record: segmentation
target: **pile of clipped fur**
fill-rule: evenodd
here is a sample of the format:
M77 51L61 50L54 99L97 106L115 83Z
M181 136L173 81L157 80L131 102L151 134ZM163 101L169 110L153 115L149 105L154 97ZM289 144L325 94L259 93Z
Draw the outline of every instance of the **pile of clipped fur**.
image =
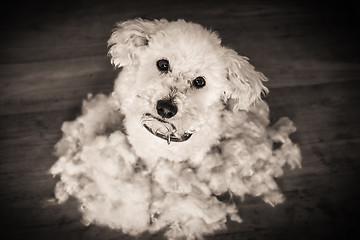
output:
M60 158L50 169L51 174L60 176L60 180L57 184L55 194L59 202L64 202L71 196L78 200L84 223L104 225L114 229L121 229L125 234L138 235L145 231L154 232L165 229L165 235L170 239L184 238L189 239L199 238L225 228L227 217L234 221L241 221L235 205L219 201L216 196L229 192L233 195L242 197L246 194L262 197L264 201L272 205L281 203L284 199L274 179L283 175L282 167L287 164L292 168L300 165L301 158L299 149L288 137L296 129L288 118L281 118L275 125L269 126L269 110L266 102L260 102L250 108L249 112L240 111L227 117L238 118L236 125L229 127L229 131L221 141L220 145L215 146L198 167L191 166L186 162L175 163L164 159L159 159L154 169L149 169L134 153L122 128L123 118L112 103L112 99L104 95L98 95L83 102L83 114L74 121L64 123L62 127L63 136L56 146L56 155ZM280 143L281 147L273 148L274 143Z

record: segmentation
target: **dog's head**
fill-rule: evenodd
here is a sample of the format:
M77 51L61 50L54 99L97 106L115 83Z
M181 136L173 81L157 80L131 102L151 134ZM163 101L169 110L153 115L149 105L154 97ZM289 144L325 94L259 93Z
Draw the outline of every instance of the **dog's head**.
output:
M202 136L196 141L204 141L203 145L207 147L219 136L222 111L231 111L246 110L255 100L260 98L261 93L267 90L261 82L267 80L262 73L255 71L253 66L249 64L246 57L239 56L236 52L221 45L221 41L217 34L204 28L199 25L181 20L170 22L163 20L148 21L139 19L119 23L108 41L111 60L114 66L122 69L116 82L113 97L118 102L122 112L126 117L125 126L130 136L136 134L138 140L148 135L140 131L145 131L151 133L154 139L160 139L164 143L177 142L187 143L197 135ZM129 128L139 130L133 132ZM141 130L136 125L141 125Z

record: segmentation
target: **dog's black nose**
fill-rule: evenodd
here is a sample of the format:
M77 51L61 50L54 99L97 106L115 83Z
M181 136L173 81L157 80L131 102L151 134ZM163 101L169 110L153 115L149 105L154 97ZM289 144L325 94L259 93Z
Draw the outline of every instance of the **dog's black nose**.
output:
M157 103L156 110L157 108L157 112L161 117L166 118L170 118L176 115L176 114L178 110L177 106L170 100L159 100Z

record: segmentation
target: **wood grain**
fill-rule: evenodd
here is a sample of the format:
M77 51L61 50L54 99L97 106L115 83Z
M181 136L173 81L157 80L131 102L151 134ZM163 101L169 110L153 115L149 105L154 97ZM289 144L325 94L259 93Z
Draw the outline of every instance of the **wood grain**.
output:
M61 136L60 128L63 121L74 119L80 112L81 101L90 93L110 93L117 72L109 63L106 44L107 39L115 22L138 17L175 19L182 18L199 23L218 32L226 45L249 57L253 65L270 78L268 85L271 91L265 99L270 105L272 122L283 116L289 116L299 129L291 138L301 146L304 167L293 171L285 170L285 176L277 180L287 199L285 203L274 208L268 206L258 199L249 197L243 202L239 201L239 211L244 221L242 224L229 223L229 230L206 239L354 239L359 232L355 222L359 212L360 195L358 189L360 170L359 84L360 70L358 37L356 31L358 14L350 2L345 1L341 6L328 4L311 4L300 2L286 2L270 3L266 1L177 1L167 2L157 1L62 1L54 3L42 1L27 2L15 1L5 6L1 17L0 56L0 197L0 239L134 239L119 232L102 227L82 225L75 201L70 201L61 206L50 202L56 180L46 172L56 159L52 154L54 145ZM153 236L144 233L139 239L163 239L161 233Z

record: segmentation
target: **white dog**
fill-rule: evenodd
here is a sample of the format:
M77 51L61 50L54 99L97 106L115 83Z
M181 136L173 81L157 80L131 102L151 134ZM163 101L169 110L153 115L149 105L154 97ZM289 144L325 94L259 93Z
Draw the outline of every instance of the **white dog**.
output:
M63 123L64 136L56 147L59 160L50 170L52 174L61 176L56 188L56 197L61 203L71 195L78 200L85 222L109 226L131 235L164 230L167 237L171 239L185 238L190 239L198 238L225 228L227 217L235 221L240 221L235 204L219 201L218 196L225 193L242 197L246 194L261 196L265 202L274 205L284 200L273 178L282 176L282 168L286 162L292 167L300 166L300 151L288 137L295 129L290 120L284 117L270 128L267 105L259 99L261 95L269 90L262 84L267 79L262 73L255 71L246 58L238 55L235 51L222 46L218 35L198 25L181 20L170 22L163 20L150 21L137 19L119 23L108 41L111 60L115 67L122 68L116 81L113 93L108 97L104 95L90 96L83 106L83 114L74 121ZM273 148L275 142L280 142L280 147Z

